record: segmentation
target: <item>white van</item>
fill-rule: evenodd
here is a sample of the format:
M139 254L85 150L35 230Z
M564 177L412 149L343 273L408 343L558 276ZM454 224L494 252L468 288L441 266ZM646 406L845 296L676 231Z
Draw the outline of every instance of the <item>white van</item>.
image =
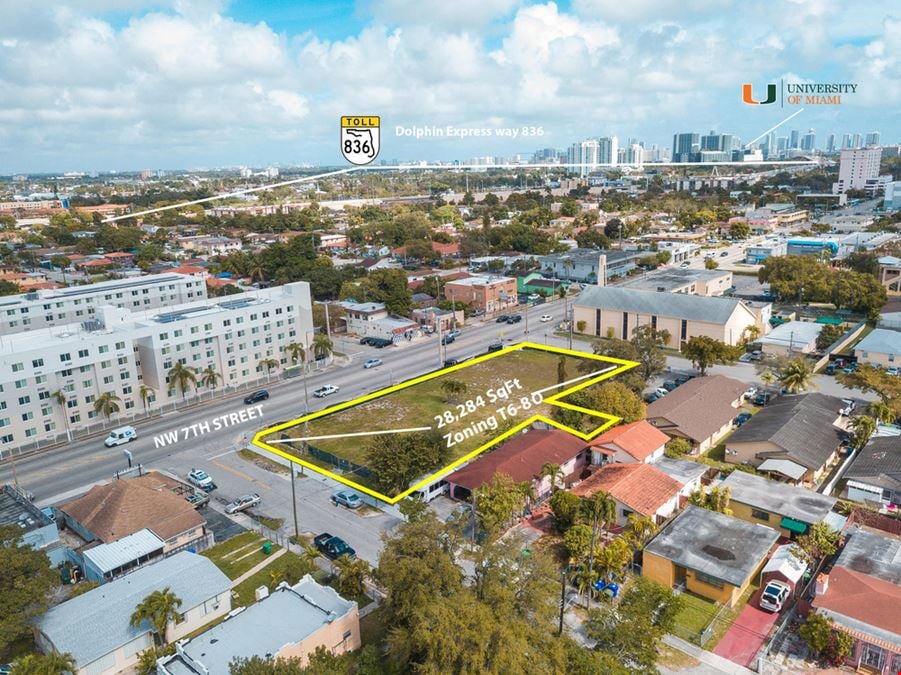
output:
M440 480L422 487L413 492L411 496L422 500L427 503L440 496L448 493L449 486L446 480Z
M110 432L109 436L105 439L104 443L106 447L113 447L133 441L137 437L136 430L131 426L127 426L115 429Z

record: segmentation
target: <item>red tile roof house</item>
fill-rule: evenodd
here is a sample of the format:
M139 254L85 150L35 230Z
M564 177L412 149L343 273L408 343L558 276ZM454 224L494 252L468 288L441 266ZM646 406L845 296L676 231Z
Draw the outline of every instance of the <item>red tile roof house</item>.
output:
M120 252L113 252L104 254L104 257L120 265L127 266L131 265L134 262L135 254L127 252Z
M465 466L446 477L449 487L449 494L453 499L463 500L468 499L473 490L490 481L496 473L506 474L516 482L532 481L536 496L539 501L551 492L552 486L549 477L537 478L546 463L559 464L565 476L577 475L589 461L591 453L585 441L563 431L555 429L547 430L533 429L516 436L492 450L480 456Z
M845 662L859 672L893 674L901 672L901 538L854 526L845 532L851 536L828 574L822 573L817 577L811 609L832 618L836 628L855 638L854 648Z
M580 497L589 497L600 490L607 492L616 502L616 511L617 525L625 527L629 515L638 514L647 517L660 524L678 510L682 483L667 475L651 464L632 462L608 464L597 469L587 478L574 486L570 492Z
M653 462L663 456L665 445L670 439L667 435L644 420L626 424L612 428L593 440L590 445L592 449L592 463L600 465L610 462L637 462L648 463Z

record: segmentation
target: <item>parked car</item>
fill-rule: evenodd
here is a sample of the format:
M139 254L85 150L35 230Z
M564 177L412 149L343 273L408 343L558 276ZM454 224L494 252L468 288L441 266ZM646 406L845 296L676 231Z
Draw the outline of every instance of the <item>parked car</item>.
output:
M451 330L447 335L452 338L455 339L461 335L462 335L462 331L454 329L456 330Z
M376 348L380 349L394 344L393 341L385 339L379 338L372 338L370 344Z
M507 322L507 321L509 317L506 315L501 315L496 318L496 323L502 323Z
M750 399L757 395L758 391L758 388L754 386L750 386L744 393L743 395L746 400Z
M454 342L455 341L455 337L449 334L447 334L441 337L441 344L444 345L450 344Z
M373 338L371 337L364 337L360 339L359 344L364 345L371 345L372 343Z
M846 416L850 416L854 411L856 407L856 401L852 399L845 398L841 399L844 406L839 412L842 415Z
M752 401L754 405L760 406L764 406L768 403L772 396L769 392L761 392L756 395Z
M126 426L111 430L104 442L105 447L112 447L131 442L136 439L137 436L135 428L131 426Z
M728 251L724 251L720 253L720 257L728 257L729 254Z
M834 375L836 370L836 365L834 362L830 362L826 367L824 371L826 375Z
M854 373L857 369L857 364L852 362L852 363L842 369L845 374L850 374Z
M552 321L553 319L551 315L545 314L540 316L540 322L544 322L543 323Z
M250 404L256 403L261 401L268 400L270 396L268 392L269 391L261 390L250 394L244 398L244 403L249 405Z
M471 311L469 315L471 317L479 317L485 315L485 311L480 309L476 309L472 311Z
M740 427L752 417L751 413L745 412L741 413L735 418L734 423L736 427Z
M212 491L216 487L211 476L201 469L192 468L187 477L189 483L205 491Z
M258 506L261 502L260 494L255 493L250 493L239 497L234 500L225 507L225 512L228 514L232 514L240 512L252 507Z
M332 385L324 385L313 392L314 397L318 398L322 398L336 393L339 391L339 387Z
M314 546L328 558L334 560L344 555L354 558L356 557L355 551L342 539L327 533L323 533L314 538Z
M341 505L351 509L355 509L360 508L363 504L363 502L359 495L349 490L341 490L331 495L331 500L335 506Z
M185 499L197 510L201 509L208 505L210 498L208 494L193 493L185 496Z
M512 315L508 317L507 322L509 324L513 324L522 321L522 316L517 314L516 315Z
M673 380L667 380L669 381L664 381L662 387L665 391L670 392L676 389L679 385Z
M899 370L897 367L891 366L893 367L889 367L885 370L887 375L895 376L899 375Z
M675 377L673 381L675 382L677 386L681 386L695 377L692 375L680 375Z
M500 341L489 344L486 351L489 353L497 351L503 349L503 345Z
M681 269L682 268L686 268L690 266L690 261L685 261L680 264Z
M364 364L364 369L368 369L382 365L383 361L379 358L372 358L367 360Z
M786 601L791 593L791 588L783 582L776 580L772 580L768 582L761 595L759 603L761 609L773 612L778 612L782 610Z

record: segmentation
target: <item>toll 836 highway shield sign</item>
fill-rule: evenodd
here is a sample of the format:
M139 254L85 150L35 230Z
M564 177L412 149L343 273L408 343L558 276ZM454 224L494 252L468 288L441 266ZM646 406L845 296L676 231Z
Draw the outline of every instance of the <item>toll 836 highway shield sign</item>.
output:
M365 165L370 163L377 157L380 147L380 116L341 116L341 150L345 159L355 165Z

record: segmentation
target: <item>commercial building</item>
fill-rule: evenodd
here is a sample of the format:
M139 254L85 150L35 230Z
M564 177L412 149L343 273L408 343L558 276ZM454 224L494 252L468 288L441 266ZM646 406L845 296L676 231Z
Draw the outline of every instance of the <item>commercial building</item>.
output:
M792 538L807 533L811 525L822 522L835 523L831 518L832 510L838 499L806 489L778 482L742 471L733 471L721 484L722 489L728 487L730 491L730 507L733 516L752 523L764 524L778 530L784 537Z
M76 675L109 675L130 671L138 661L139 654L153 646L152 626L147 619L134 628L130 620L137 606L150 594L167 588L182 601L178 619L167 624L165 638L170 643L229 613L231 609L231 581L208 558L189 552L181 552L69 600L52 608L38 620L35 629L35 642L43 653L69 653L76 661Z
M881 147L857 147L852 149L842 149L840 156L839 175L838 182L833 185L833 193L843 193L852 189L862 190L866 187L867 181L878 177L881 158Z
M542 274L549 278L603 285L607 279L624 275L637 267L636 260L643 254L639 251L604 251L593 249L574 248L563 253L539 256Z
M697 161L697 157L700 150L700 138L698 133L678 133L674 134L672 150L672 161L681 163L688 162Z
M7 335L49 327L67 325L92 319L100 306L106 305L118 307L136 312L202 300L208 296L204 280L181 274L166 273L55 289L44 289L0 298L0 335Z
M731 271L716 270L677 268L662 268L623 283L619 287L631 289L704 296L720 296L733 287L733 276Z
M290 360L284 348L292 342L311 344L313 332L309 283L300 282L216 299L165 307L165 311L133 313L113 306L100 306L91 320L8 336L0 344L0 439L4 450L66 437L66 433L101 422L93 403L107 391L118 395L121 411L110 420L114 423L142 410L182 401L185 395L197 395L196 386L184 394L167 375L177 361L200 372L210 367L222 376L216 388L235 387L267 377L264 359L274 359L286 367Z
M575 326L585 325L581 332L599 337L609 336L627 340L632 337L632 332L638 325L649 325L658 330L667 330L671 337L671 346L680 349L683 344L695 336L706 336L734 345L739 343L749 326L756 326L763 335L769 327L763 314L770 306L754 307L734 298L704 297L682 294L674 294L625 288L592 286L585 289L574 302Z
M787 255L787 245L785 241L780 239L768 239L759 244L752 244L747 246L745 252L745 262L749 264L762 264L767 258Z
M678 587L729 607L734 606L765 563L770 550L779 538L778 531L763 525L751 524L737 518L694 506L689 506L644 548L642 575L670 588Z
M372 337L395 341L406 339L410 340L421 335L421 329L419 323L406 318L390 315L385 305L377 302L359 303L345 301L339 303L345 310L345 319L348 332L363 337Z
M226 255L233 252L240 251L243 247L241 240L220 236L196 235L198 236L191 236L179 237L176 241L179 247L185 251L209 256L222 255Z
M876 328L854 346L854 352L859 362L866 363L884 368L901 366L901 331L882 328Z
M789 321L774 328L770 333L755 340L755 342L760 344L762 351L767 354L792 357L797 355L813 353L817 351L816 344L817 339L824 325L819 323L799 321Z
M161 658L156 665L160 675L206 675L229 672L229 666L233 659L256 657L276 659L300 658L302 666L319 646L337 655L358 649L361 645L358 604L341 597L334 589L320 585L308 573L293 587L284 582L257 602L232 614L225 620L197 636L176 643L175 655Z
M444 286L444 294L446 299L454 302L458 302L471 308L481 310L487 313L499 312L511 306L518 304L517 285L516 279L512 277L494 276L473 276L446 282Z
M901 258L893 256L882 256L878 258L879 270L879 280L886 289L887 294L892 295L897 295L901 294ZM901 194L901 189L898 193Z

